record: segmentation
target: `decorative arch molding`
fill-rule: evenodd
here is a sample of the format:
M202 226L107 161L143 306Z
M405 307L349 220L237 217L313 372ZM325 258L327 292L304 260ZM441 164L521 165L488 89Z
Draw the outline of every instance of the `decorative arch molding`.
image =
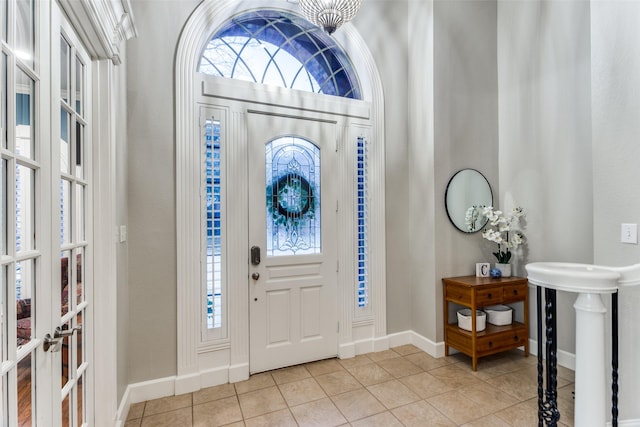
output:
M200 358L202 350L199 346L201 321L199 308L200 292L200 242L190 237L200 233L199 189L200 173L191 166L199 163L199 147L198 116L194 86L198 80L197 69L201 53L216 29L234 15L259 7L269 7L270 3L242 0L204 0L194 11L186 23L179 40L175 60L176 179L177 287L177 373L175 394L193 391L209 385L246 379L249 373L248 359L249 343L246 325L238 325L237 318L230 318L228 341L217 345L214 349L229 349L229 363L225 366L202 366ZM348 22L333 36L349 57L358 73L363 99L371 104L370 186L372 197L370 209L371 284L371 315L362 317L352 308L342 309L339 315L340 327L340 346L338 352L340 357L350 357L361 353L389 348L386 332L386 280L385 249L384 102L381 80L375 63L366 43L352 24ZM271 7L298 14L293 4L273 1ZM355 292L343 290L338 299L353 301ZM360 332L354 338L353 327L364 327L369 331L365 340ZM248 302L230 302L229 311L233 317L234 307L244 307ZM233 126L243 126L235 118Z

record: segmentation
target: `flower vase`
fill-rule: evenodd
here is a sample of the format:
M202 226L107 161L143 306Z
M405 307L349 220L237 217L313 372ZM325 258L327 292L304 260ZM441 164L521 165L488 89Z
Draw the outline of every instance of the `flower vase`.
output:
M507 263L495 263L495 268L499 269L501 272L501 277L511 277L511 264Z

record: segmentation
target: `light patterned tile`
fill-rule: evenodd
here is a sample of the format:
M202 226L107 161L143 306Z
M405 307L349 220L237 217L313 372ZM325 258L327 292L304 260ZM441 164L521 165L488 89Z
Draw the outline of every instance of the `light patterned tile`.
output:
M270 387L275 385L273 378L270 373L266 372L267 373L263 373L252 375L248 380L235 383L234 384L237 394L241 394L261 389Z
M352 376L348 371L338 371L316 377L316 380L320 385L328 396L331 396L350 391L358 389L363 387L357 379Z
M278 385L300 380L311 377L311 375L307 369L302 365L285 368L274 371L271 372L273 378Z
M127 420L142 418L144 411L145 406L145 402L141 402L133 404L129 407L129 411L127 415Z
M287 406L285 401L277 387L273 386L268 388L258 390L242 394L238 396L242 413L245 418L250 418L276 411L276 410L285 409Z
M411 427L421 427L425 426L434 427L455 427L456 425L444 415L424 400L422 400L392 410L392 413L401 421L404 426Z
M393 347L392 350L402 356L405 356L411 354L423 352L419 348L411 344L406 344L408 345L397 346L399 347Z
M354 367L374 363L367 355L359 355L351 358L341 359L337 360L344 368L348 369Z
M348 421L354 421L385 411L386 409L367 389L359 389L332 397L332 400Z
M510 426L517 427L538 427L537 408L537 397L529 401L518 404L504 409L495 413L495 415Z
M367 364L369 365L358 366L351 368L346 369L363 385L367 386L376 384L388 381L393 379L393 376L385 370L376 364Z
M234 396L207 402L193 406L193 427L214 427L221 426L240 421L242 421L242 413L237 398L234 393Z
M532 372L526 369L490 378L485 381L492 386L517 398L521 401L525 401L537 396L537 378L531 376Z
M422 373L402 378L399 380L404 384L421 398L424 399L440 394L454 390L454 388L449 386L447 383L437 378L426 372L422 372Z
M402 427L402 424L394 415L387 411L355 422L351 423L352 427Z
M395 378L399 378L408 376L423 372L423 370L411 362L402 357L397 358L393 358L384 360L376 363L381 367L391 374Z
M511 427L512 425L504 421L495 415L492 414L470 422L462 425L461 427Z
M160 413L143 417L142 420L141 427L192 427L192 408L189 407L179 409Z
M387 409L391 409L411 403L420 400L419 396L398 380L394 380L387 382L370 386L367 388Z
M483 382L467 371L456 364L451 364L427 371L427 372L436 378L446 383L450 387L454 389L464 387L466 388L474 385L483 384Z
M135 419L129 420L125 422L124 427L139 427L141 426L142 418L137 418Z
M427 402L458 424L463 424L483 417L518 403L518 400L514 397L493 388L486 384L481 384L462 388L427 399Z
M298 405L323 398L327 396L315 379L311 378L300 380L280 385L279 388L287 403L290 407Z
M392 350L386 350L384 351L369 353L367 355L372 361L377 362L388 359L400 357L400 355Z
M329 398L319 400L290 408L299 426L304 427L310 427L314 426L321 427L331 427L343 424L347 421L337 408Z
M428 371L448 365L455 362L449 358L435 358L428 354L423 352L404 356L406 360L408 360L425 371Z
M218 386L210 387L202 389L193 393L193 406L198 404L229 397L237 395L233 384L223 384Z
M147 401L144 410L144 417L165 412L171 411L182 408L190 408L192 405L192 394L190 393L180 395L167 397Z
M274 426L283 427L296 427L297 424L294 418L289 409L284 409L278 411L267 414L257 417L249 419L245 421L246 427L270 427Z
M335 359L328 359L320 361L307 364L305 366L311 375L314 377L334 372L343 371L344 367Z

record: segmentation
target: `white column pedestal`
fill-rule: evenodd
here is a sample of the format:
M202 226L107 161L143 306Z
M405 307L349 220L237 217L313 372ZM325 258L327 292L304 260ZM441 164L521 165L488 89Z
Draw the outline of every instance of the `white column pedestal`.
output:
M603 427L606 423L606 410L607 396L606 373L605 369L608 365L605 361L605 318L606 308L599 293L580 293L577 298L574 307L576 311L576 341L575 400L574 425L582 427Z

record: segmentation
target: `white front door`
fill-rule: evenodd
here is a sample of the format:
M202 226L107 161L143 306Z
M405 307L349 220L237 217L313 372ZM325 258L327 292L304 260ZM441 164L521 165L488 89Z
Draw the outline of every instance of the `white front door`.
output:
M336 196L337 186L336 124L331 122L256 113L248 113L249 172L249 224L250 370L253 373L325 358L337 355L338 335L337 308Z
M79 426L92 424L90 363L91 333L91 230L89 221L91 201L89 180L90 172L90 100L89 95L90 59L61 13L56 2L42 2L34 0L10 0L1 2L0 10L2 34L2 112L1 179L2 244L0 277L2 284L0 319L1 375L2 380L0 414L0 423L5 426Z

